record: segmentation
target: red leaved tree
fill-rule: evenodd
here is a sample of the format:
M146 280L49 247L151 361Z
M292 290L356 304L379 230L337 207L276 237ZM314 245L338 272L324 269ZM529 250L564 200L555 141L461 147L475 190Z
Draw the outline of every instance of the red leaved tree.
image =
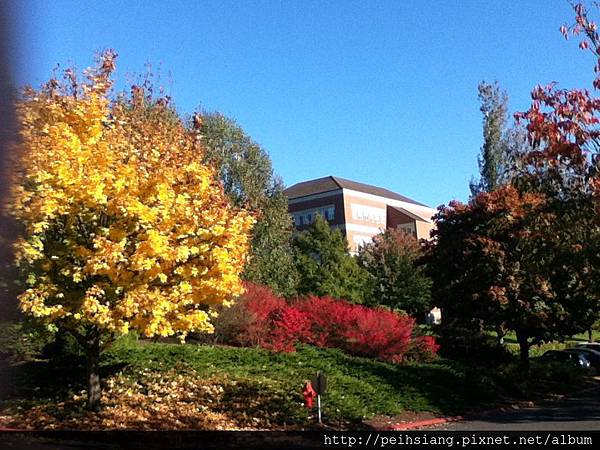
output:
M587 89L560 90L555 82L544 87L538 86L533 89L531 107L525 112L516 114L516 119L525 125L531 147L515 169L518 174L509 185L501 187L492 192L479 194L466 205L456 202L441 208L436 218L437 228L433 241L429 243L428 266L433 282L434 302L443 306L447 326L456 323L476 334L484 335L484 328L505 328L515 331L520 345L522 361L527 365L529 345L574 334L590 326L598 316L600 302L599 275L600 226L597 200L600 186L598 180L599 119L600 103ZM593 85L595 89L600 88L600 37L584 5L573 5L576 14L575 25L560 27L564 35L583 36L579 48L592 50L597 60Z
M588 330L600 315L600 156L600 98L594 95L600 87L600 38L595 21L591 19L589 11L583 3L572 4L575 15L575 23L562 25L559 29L565 38L576 37L579 41L579 48L592 54L595 60L594 73L592 82L593 90L583 89L560 89L555 82L544 87L536 86L532 92L532 104L528 110L515 115L516 119L525 124L532 149L525 157L521 186L543 192L547 195L557 218L553 228L554 233L561 235L562 245L558 250L561 255L563 269L552 275L559 296L575 298L580 306L579 315Z

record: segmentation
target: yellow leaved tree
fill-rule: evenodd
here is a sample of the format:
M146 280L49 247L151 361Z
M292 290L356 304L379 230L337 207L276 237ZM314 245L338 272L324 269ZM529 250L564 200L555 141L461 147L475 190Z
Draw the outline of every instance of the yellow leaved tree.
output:
M16 146L12 185L7 211L22 225L22 233L16 244L16 261L26 280L26 287L19 298L21 311L73 335L84 349L87 357L88 408L99 409L100 391L98 368L100 352L117 336L134 329L145 336L184 336L193 331L210 331L214 306L228 301L243 292L240 277L247 255L250 230L254 220L249 214L230 205L211 168L199 163L202 150L199 133L186 127L168 104L168 98L152 99L143 88L134 86L130 95L110 99L116 53L107 50L100 56L97 66L84 72L85 77L80 81L72 70L65 71L64 81L52 79L39 90L26 89L18 107L21 140Z

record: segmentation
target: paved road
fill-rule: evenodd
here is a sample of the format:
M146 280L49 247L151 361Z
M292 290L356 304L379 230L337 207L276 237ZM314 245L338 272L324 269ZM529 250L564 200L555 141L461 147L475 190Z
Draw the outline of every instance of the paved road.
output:
M580 430L586 431L595 430L600 430L600 387L593 391L582 393L564 400L543 402L534 406L515 410L491 412L479 417L470 417L465 421L448 424L437 428L443 430L470 431L507 431L511 430L518 431L526 430L555 431Z

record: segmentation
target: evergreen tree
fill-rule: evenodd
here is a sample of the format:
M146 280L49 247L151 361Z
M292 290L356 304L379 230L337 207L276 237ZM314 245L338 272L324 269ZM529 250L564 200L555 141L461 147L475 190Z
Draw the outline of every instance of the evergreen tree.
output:
M483 115L483 135L484 141L478 161L480 180L472 180L470 184L471 193L474 196L481 192L490 192L500 186L507 150L508 140L506 129L507 121L508 96L505 92L500 90L498 83L490 84L482 81L478 87L480 104L480 110Z
M398 229L388 229L374 237L373 241L361 247L358 257L359 263L370 273L371 287L371 294L370 298L373 303L384 305L396 310L404 310L415 317L422 318L430 309L431 293L431 280L423 273L423 269L416 264L422 253L419 243L410 235Z
M264 205L253 230L252 250L252 258L245 268L244 278L254 283L269 286L278 294L289 297L295 294L298 282L298 273L295 266L292 243L292 230L290 218L287 208L288 207L287 198L284 193L282 185L278 182Z
M347 242L339 230L332 230L326 220L318 214L315 220L308 229L296 236L295 240L297 268L300 276L298 294L309 294L321 296L327 295L336 298L344 299L357 303L361 303L365 300L368 282L366 271L359 266L355 258L349 254Z

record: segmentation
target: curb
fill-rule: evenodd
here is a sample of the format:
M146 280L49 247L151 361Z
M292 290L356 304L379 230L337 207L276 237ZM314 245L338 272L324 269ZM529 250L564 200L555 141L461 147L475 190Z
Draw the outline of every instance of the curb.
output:
M413 422L401 423L393 425L389 427L385 428L385 430L394 431L409 430L424 427L442 424L451 422L455 422L464 420L464 416L453 416L451 417L446 417L417 421Z

